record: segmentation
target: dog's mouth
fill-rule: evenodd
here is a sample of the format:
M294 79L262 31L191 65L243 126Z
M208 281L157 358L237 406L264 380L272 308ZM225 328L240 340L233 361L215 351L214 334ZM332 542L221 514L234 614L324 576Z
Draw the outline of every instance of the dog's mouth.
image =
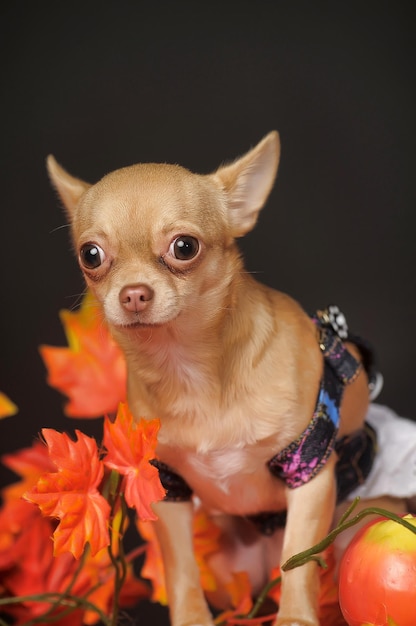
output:
M155 328L163 326L163 324L159 323L154 323L142 322L136 321L138 322L134 322L115 325L121 330L133 330L151 328Z
M104 303L104 314L107 321L112 327L120 331L125 331L125 332L148 328L160 325L159 320L149 315L142 315L139 313L133 313L130 315L125 315L121 314L117 311L107 310Z
M123 322L113 322L113 326L117 328L122 331L133 331L150 329L154 329L163 327L176 320L179 314L173 318L161 321L154 321L138 320Z

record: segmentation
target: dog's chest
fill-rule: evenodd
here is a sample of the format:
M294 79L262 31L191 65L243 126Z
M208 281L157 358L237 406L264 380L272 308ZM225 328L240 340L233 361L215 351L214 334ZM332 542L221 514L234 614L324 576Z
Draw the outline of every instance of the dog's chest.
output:
M283 484L272 476L267 466L267 461L272 453L268 451L268 447L258 446L234 446L202 453L172 447L162 446L160 451L162 460L174 468L177 473L183 478L202 502L205 507L213 511L236 515L247 515L267 511L282 510L285 506L285 490Z

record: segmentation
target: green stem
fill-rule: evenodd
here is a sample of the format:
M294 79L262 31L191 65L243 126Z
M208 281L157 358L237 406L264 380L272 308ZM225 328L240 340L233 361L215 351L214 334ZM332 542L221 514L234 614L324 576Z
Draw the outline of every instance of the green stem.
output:
M92 595L101 585L101 582L99 582L90 589L82 596L74 596L79 600L88 602L90 606L95 608L91 608L94 612L98 612L98 611L94 604L88 601L88 596ZM73 606L69 606L66 610L60 611L59 615L59 619L64 618L70 614L77 608ZM66 590L63 595L63 600L55 602L51 608L56 608L60 605L65 604L65 597L69 596L68 595L70 591ZM51 610L49 612L38 617L33 620L34 623L38 623L43 622L45 618ZM108 619L106 623L107 625Z
M341 526L350 516L358 504L359 500L359 497L358 497L354 499L354 500L346 510L341 517L337 525L337 526Z
M87 600L87 596L94 590L91 590L82 597L74 596L70 594L77 579L83 568L89 552L89 546L87 545L76 569L69 583L64 591L60 593L47 593L24 597L20 596L13 598L0 598L0 605L14 604L24 602L29 598L29 601L50 602L51 606L41 615L33 618L21 625L24 626L33 626L40 623L53 622L69 614L82 605L100 615L101 619L106 619L105 614L101 612L99 608ZM52 615L57 608L69 603L68 608L57 615Z
M281 580L281 576L278 576L269 582L264 588L257 598L256 601L251 610L246 617L250 619L255 617L260 609L268 594L275 585L280 584Z
M112 542L111 541L108 550L109 554L114 570L114 591L111 622L110 621L111 626L117 626L118 618L120 607L120 594L127 575L127 564L124 550L122 530L123 530L127 515L127 508L123 493L120 492L114 495L113 503L113 515L118 503L120 504L121 510L120 532L117 543L117 553L114 555Z
M314 556L325 550L328 546L332 544L338 535L359 522L365 517L369 515L376 515L390 519L402 525L412 532L416 534L416 526L412 525L408 521L393 513L384 509L376 507L369 507L364 509L356 515L352 519L347 521L347 516L345 515L341 518L340 523L321 541L316 544L312 547L289 558L282 566L282 571L288 571L306 563L311 560L314 560ZM360 499L357 498L354 502L354 506L350 508L351 512Z
M70 594L74 586L76 581L82 570L84 566L90 551L90 547L88 543L85 546L77 567L72 577L72 578L64 592L65 595Z
M53 604L55 608L59 606L67 606L72 611L77 608L84 608L92 611L96 613L106 626L112 626L104 612L95 605L84 598L65 594L53 593L36 594L27 596L20 596L9 598L0 598L0 606L4 606L23 603L24 602L49 602ZM41 618L43 623L52 623L62 617L62 613L57 615L50 615L45 619L45 614L21 624L21 626L29 626L38 623Z
M89 545L86 546L76 569L69 583L66 588L62 593L61 598L57 598L55 602L51 603L50 607L45 613L38 617L31 620L27 623L27 626L34 624L38 624L42 621L49 621L48 618L52 616L53 619L53 612L58 608L61 603L61 599L66 597L70 597L71 592L79 575L84 567L87 556L89 552ZM74 607L68 607L67 609L59 614L60 618L69 614L74 610ZM50 620L54 622L54 619Z

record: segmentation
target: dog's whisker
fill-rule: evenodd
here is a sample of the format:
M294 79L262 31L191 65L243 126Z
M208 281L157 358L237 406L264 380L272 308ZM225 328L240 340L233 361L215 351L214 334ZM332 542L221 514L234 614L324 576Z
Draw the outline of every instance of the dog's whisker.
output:
M66 299L74 299L75 297L75 300L71 305L69 309L72 313L73 312L79 307L82 302L83 298L86 296L87 290L84 291L84 292L77 294L70 295L66 296Z
M244 270L240 272L240 275L257 275L264 274L264 271L262 270Z
M49 234L53 234L58 231L66 228L70 228L71 225L68 223L69 224L64 224L56 227L50 231L49 230Z

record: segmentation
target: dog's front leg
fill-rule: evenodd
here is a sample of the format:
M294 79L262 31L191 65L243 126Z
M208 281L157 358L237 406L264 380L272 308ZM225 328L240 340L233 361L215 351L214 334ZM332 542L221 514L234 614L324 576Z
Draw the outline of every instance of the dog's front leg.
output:
M336 490L334 473L335 459L334 453L323 469L309 482L299 487L289 490L287 495L288 511L282 554L282 564L291 556L311 547L326 536L330 527L334 511ZM281 601L276 626L318 626L319 622L317 614L317 609L319 586L319 576L316 563L312 562L282 573L282 590Z
M165 577L170 616L172 626L212 626L213 622L200 583L200 576L193 550L193 502L170 502L162 501L152 506L158 518L154 523L162 554L165 572Z

